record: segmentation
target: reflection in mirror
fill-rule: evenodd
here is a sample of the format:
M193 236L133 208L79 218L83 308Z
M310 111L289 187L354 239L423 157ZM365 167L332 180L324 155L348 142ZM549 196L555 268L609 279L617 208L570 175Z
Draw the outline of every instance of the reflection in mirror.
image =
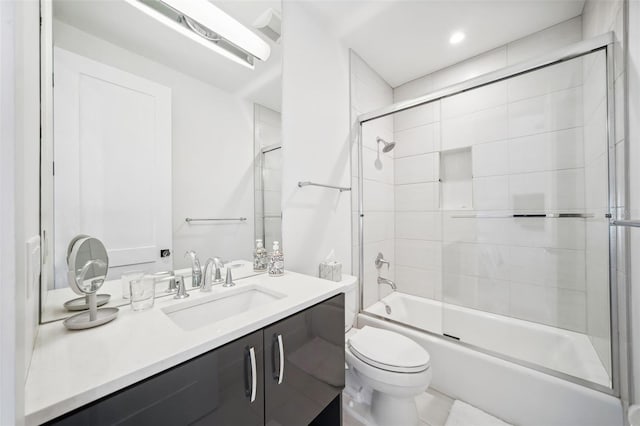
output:
M189 290L193 288L190 275L199 276L186 252L193 249L202 263L212 256L243 266L234 271L234 280L254 274L251 260L255 235L279 235L279 217L263 227L265 207L255 194L265 188L279 196L279 171L269 172L267 185L262 184L265 167L277 167L277 161L263 162L261 148L267 144L280 146L281 47L278 33L281 8L280 1L206 1L239 22L249 34L243 46L211 42L202 25L191 25L179 14L172 20L156 10L159 2L131 0L79 2L68 0L53 0L53 45L43 47L43 63L52 55L50 70L55 79L50 98L42 100L53 108L51 137L43 144L43 163L54 164L52 173L42 166L42 236L46 236L41 298L41 322L64 318L72 313L63 304L74 297L68 286L67 246L77 234L90 234L104 242L110 266L98 299L111 297L106 306L119 306L127 303L120 280L123 274L142 271L148 273L183 270ZM279 214L279 202L270 194L265 201L270 213ZM168 294L169 279L157 286L157 296Z

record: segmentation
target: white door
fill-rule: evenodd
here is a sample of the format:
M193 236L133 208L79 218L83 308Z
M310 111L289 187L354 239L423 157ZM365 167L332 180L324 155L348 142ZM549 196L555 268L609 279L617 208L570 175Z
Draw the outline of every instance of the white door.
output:
M55 288L67 286L66 252L69 241L77 234L87 234L102 240L108 250L110 265L109 278L118 278L124 271L141 270L149 272L172 269L171 257L161 258L160 249L172 249L171 197L171 90L156 83L56 47L54 51L54 142Z

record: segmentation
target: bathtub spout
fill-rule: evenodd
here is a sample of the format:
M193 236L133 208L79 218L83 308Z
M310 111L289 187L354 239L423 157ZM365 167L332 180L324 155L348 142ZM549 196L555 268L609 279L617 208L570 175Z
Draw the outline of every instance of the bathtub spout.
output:
M395 283L391 280L379 276L377 279L378 286L379 285L383 285L381 284L388 285L395 291L396 289L397 291L397 287Z

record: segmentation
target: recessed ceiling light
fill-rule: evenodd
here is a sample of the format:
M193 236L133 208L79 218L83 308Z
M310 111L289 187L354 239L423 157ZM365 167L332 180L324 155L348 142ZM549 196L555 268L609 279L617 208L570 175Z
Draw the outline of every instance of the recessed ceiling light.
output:
M461 31L455 31L451 36L449 40L450 44L454 44L453 45L457 44L461 42L465 39L465 33Z

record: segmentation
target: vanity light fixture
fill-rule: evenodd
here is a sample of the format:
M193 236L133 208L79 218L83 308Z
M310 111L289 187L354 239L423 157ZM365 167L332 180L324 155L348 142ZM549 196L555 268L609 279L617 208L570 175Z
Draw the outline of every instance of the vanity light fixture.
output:
M455 31L451 36L449 40L450 44L454 45L458 44L464 40L466 36L464 32L460 31Z
M207 0L124 0L129 4L144 12L158 21L170 27L200 44L207 47L233 61L254 70L254 60L266 61L269 57L271 50L268 44L248 28Z

